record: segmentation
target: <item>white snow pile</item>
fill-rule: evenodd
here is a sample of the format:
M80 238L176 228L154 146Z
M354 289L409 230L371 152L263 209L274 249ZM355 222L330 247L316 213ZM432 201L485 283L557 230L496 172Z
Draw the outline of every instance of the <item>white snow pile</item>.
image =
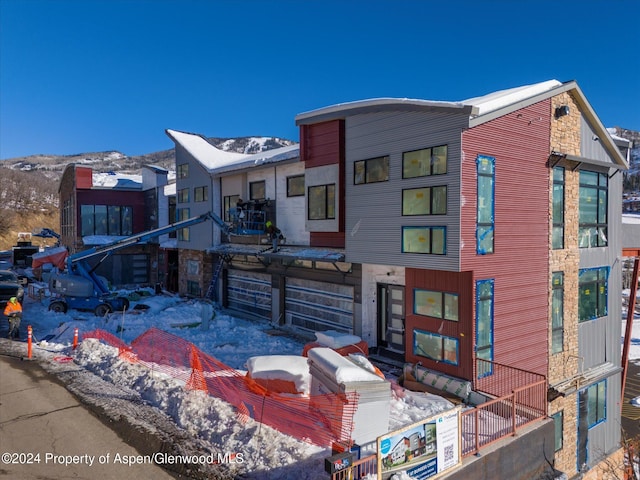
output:
M270 479L287 478L286 467L295 466L296 472L289 478L312 479L326 479L323 469L319 469L320 460L331 454L323 449L283 434L250 418L244 423L238 420L235 409L229 404L203 392L186 390L184 382L159 371L118 359L118 349L103 344L94 339L88 339L81 343L75 355L75 362L114 385L127 386L144 401L166 413L178 426L190 434L204 440L208 452L221 452L242 453L243 462L227 465L234 476L250 474L250 478Z
M200 455L204 453L242 453L242 463L209 466L210 471L201 472L199 477L188 471L188 478L226 478L327 480L323 459L331 455L331 451L283 434L250 418L241 422L233 406L205 393L184 388L189 372L172 372L166 368L148 367L119 358L117 349L92 339L81 341L75 352L71 348L76 327L81 334L100 328L107 331L128 344L153 326L183 338L230 367L244 373L250 359L263 356L264 376L298 381L297 376L307 376L302 361L285 366L278 365L278 356L300 357L306 341L287 336L269 334L274 327L266 322L250 321L220 312L214 312L210 304L169 295L152 295L141 291L141 297L131 303L131 308L126 314L116 313L101 319L90 312L69 311L65 314L47 311L48 298L37 300L26 296L22 326L32 325L35 341L34 356L44 367L61 378L71 391L115 421L123 419L151 435L159 437L163 443L182 454ZM390 405L389 430L394 430L454 407L445 399L435 395L407 391L397 385L392 368L386 370L387 378L392 384L392 397ZM26 343L0 340L0 350L20 351L20 355L26 355ZM272 373L280 369L288 373ZM370 447L362 452L372 453Z

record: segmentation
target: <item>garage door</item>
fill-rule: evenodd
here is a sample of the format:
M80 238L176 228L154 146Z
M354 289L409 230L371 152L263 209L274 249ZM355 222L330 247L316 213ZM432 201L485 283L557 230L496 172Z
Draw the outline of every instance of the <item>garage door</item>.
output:
M321 282L291 278L286 279L285 299L286 319L288 324L310 331L336 330L348 333L353 333L353 300L354 288L350 286Z
M228 308L242 313L246 313L271 321L271 276L267 274L230 269L227 278L227 294Z

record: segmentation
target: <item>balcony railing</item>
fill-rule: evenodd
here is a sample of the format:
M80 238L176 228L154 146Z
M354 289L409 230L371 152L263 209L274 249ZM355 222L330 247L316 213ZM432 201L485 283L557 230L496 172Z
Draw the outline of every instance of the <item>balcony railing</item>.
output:
M482 372L481 378L475 380L475 391L494 398L480 405L461 412L462 458L479 452L483 448L508 436L515 435L518 430L547 416L547 381L545 376L539 374L477 358L476 372ZM375 475L377 471L377 455L371 455L355 462L352 468L333 474L332 480L343 480L363 477L367 475Z

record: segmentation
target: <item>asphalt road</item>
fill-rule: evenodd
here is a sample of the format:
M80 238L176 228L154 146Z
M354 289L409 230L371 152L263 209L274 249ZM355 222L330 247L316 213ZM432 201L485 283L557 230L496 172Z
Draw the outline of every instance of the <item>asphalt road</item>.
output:
M160 480L177 478L153 463L138 463L149 459L124 442L118 435L95 416L52 376L45 371L35 362L2 355L0 359L0 476L15 479L32 479L93 478L121 480L125 478L152 478Z

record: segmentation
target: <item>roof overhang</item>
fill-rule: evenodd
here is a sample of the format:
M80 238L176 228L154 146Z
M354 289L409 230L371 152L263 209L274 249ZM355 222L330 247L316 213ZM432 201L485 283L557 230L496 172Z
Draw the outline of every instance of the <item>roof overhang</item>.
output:
M556 166L561 160L567 160L578 163L571 170L580 170L585 165L593 165L606 168L615 168L616 170L626 170L627 168L617 163L613 163L595 159L586 158L554 151L549 156L549 166L552 167Z
M458 102L431 101L415 99L401 98L376 98L338 104L298 114L295 118L296 126L311 124L340 119L355 115L381 112L398 111L446 112L467 115L473 115L477 113L476 107Z
M623 370L621 366L617 366L610 362L606 362L588 369L556 384L550 385L549 390L555 393L555 396L566 396L572 394L609 377L617 374Z
M576 157L578 162L583 162L613 168L624 170L628 170L628 164L627 160L620 151L616 143L609 132L601 122L580 88L575 81L569 81L561 84L558 86L506 106L475 117L471 118L469 122L469 128L473 127L550 98L566 92L570 93L585 118L594 129L604 148L613 160L613 164L600 161ZM574 159L567 155L567 159Z
M232 258L236 256L251 256L263 259L290 261L301 260L318 261L332 263L341 262L345 262L345 255L343 250L326 248L287 246L280 247L277 252L272 252L270 247L263 245L225 243L206 249L207 253L214 253L226 257Z

